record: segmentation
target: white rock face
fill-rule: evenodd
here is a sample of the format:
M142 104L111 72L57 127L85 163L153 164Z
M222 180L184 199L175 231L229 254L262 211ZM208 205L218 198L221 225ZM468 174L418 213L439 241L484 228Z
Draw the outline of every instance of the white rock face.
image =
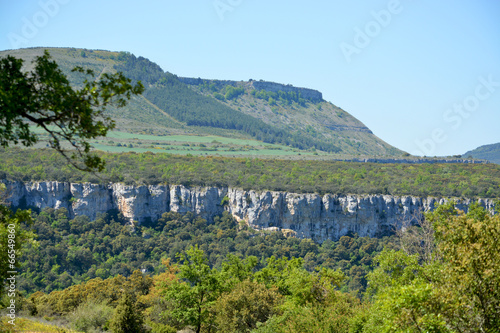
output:
M121 184L113 184L109 186L111 190L111 202L112 208L118 209L123 215L131 221L135 220L141 222L147 219L157 220L165 212L169 211L170 194L168 186L162 185L138 186L128 186Z
M191 212L209 220L223 211L221 204L222 199L227 194L227 189L211 187L193 187L189 188L181 185L174 185L170 187L170 208L166 211L172 211L184 214L188 212Z
M111 201L112 193L108 186L86 183L72 183L70 186L71 190L70 197L71 204L69 206L69 211L71 216L84 215L88 216L92 221L96 218L98 214L105 213L114 208L114 207ZM36 206L42 209L48 206L38 205Z
M16 182L12 183L6 183L8 200L13 206L21 206L36 207L42 209L46 207L59 208L66 208L69 210L71 194L70 183L52 182L39 182L27 183Z
M350 232L372 237L389 232L398 221L408 219L422 211L432 210L435 204L442 204L448 200L441 198L423 198L408 196L368 195L303 194L284 192L262 191L245 191L240 189L223 187L189 187L178 185L127 186L119 183L106 185L83 183L37 182L29 183L14 182L6 183L9 196L8 200L15 206L27 206L42 209L47 207L68 209L71 216L86 215L92 220L99 214L112 210L119 210L127 220L141 222L158 219L164 212L173 211L181 213L191 212L208 220L226 210L240 221L244 221L254 229L282 230L301 238L310 238L320 242L329 239L335 240ZM492 212L495 208L492 200L480 198L479 203ZM456 203L458 208L466 211L472 200L464 199Z

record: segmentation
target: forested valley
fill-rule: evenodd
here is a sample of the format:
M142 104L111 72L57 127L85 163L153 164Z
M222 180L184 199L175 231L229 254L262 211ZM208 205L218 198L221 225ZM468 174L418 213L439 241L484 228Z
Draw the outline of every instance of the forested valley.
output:
M131 331L175 332L188 326L197 332L361 332L401 331L464 332L496 332L499 324L500 256L496 247L500 230L499 215L492 216L478 205L471 206L467 214L456 211L451 203L428 214L419 226L411 226L393 236L379 239L362 237L352 234L318 244L310 240L291 237L281 232L261 232L250 229L225 212L211 223L191 214L165 213L158 221L135 226L124 223L119 214L106 214L90 222L84 215L69 220L65 209L47 209L33 216L32 224L24 226L37 235L36 242L27 244L23 249L23 261L17 302L25 315L68 326L77 331L90 332L110 330L115 332L117 326L124 325Z

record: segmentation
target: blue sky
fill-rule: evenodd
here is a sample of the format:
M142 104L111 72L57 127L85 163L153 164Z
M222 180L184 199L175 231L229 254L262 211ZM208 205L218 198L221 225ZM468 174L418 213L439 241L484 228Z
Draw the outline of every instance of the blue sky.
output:
M481 145L500 142L500 0L420 0L327 1L263 0L100 1L56 0L18 1L0 0L0 50L34 46L71 47L131 52L156 62L165 70L180 76L239 80L260 79L316 89L323 93L324 98L355 116L386 142L413 154L432 156L460 154Z

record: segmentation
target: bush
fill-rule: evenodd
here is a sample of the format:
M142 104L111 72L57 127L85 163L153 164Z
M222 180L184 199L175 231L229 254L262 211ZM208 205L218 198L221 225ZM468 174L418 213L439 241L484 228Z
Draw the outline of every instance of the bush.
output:
M131 295L128 293L124 293L117 307L114 312L113 316L110 323L110 330L115 333L142 332L144 331L142 314L138 310L135 305Z
M75 311L71 314L70 314L68 318L71 324L72 328L78 331L89 332L99 332L107 330L107 325L113 314L113 308L104 303L98 303L94 301L87 301L77 307Z
M246 280L236 285L230 292L219 297L215 305L215 310L217 314L217 322L219 330L223 332L249 332L257 327L258 322L264 323L272 316L279 313L277 306L280 302L280 296L275 289L267 289L265 285L259 283Z
M156 323L148 323L151 327L152 328L152 332L159 333L177 333L177 329L174 328L168 325Z
M214 97L219 100L224 101L225 99L225 97L221 94L216 92L215 94L214 92Z

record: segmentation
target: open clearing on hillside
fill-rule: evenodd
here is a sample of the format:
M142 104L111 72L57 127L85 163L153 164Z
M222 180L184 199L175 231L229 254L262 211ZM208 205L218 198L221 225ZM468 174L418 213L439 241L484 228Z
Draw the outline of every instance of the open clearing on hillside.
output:
M161 136L138 134L114 131L108 133L106 138L110 138L146 141L167 141L178 142L201 143L217 143L246 146L263 146L274 147L282 149L289 149L289 147L283 145L269 144L254 140L248 140L215 136L180 135L169 135Z
M184 155L191 154L196 156L207 155L234 157L241 156L264 157L301 157L323 155L330 155L322 152L308 151L300 150L282 145L265 143L255 140L231 138L210 135L206 136L192 135L152 135L131 133L116 131L110 131L106 137L100 138L91 142L93 148L102 151L119 153L122 152L131 152L142 153L148 151L158 153L167 153ZM43 148L48 137L44 131L38 128L33 127L32 130L40 135L41 141L34 148Z

